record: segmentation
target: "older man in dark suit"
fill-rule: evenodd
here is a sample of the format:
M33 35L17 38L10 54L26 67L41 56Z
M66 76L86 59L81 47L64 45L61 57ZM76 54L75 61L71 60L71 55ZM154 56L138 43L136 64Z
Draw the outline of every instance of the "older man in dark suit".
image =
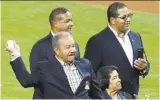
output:
M124 3L116 2L112 4L108 8L107 12L108 20L108 27L107 27L103 30L97 34L93 36L88 40L84 57L90 60L92 64L94 70L96 73L101 66L114 65L118 67L121 80L122 84L122 91L123 91L130 93L135 99L134 95L138 95L139 85L139 75L141 75L144 77L148 74L149 70L149 63L145 54L146 53L138 52L139 49L143 48L143 46L140 34L132 31L129 28L131 17L134 15L129 12L129 11L127 7ZM137 56L141 54L142 55L141 57Z
M91 98L96 99L101 99L105 98L103 93L99 87L98 83L96 82L96 78L94 72L90 63L89 60L85 59L79 59L75 60L75 44L73 39L71 35L67 32L59 32L54 36L52 40L52 44L53 50L55 54L55 58L54 60L44 61L40 61L36 66L36 68L33 73L29 74L26 69L21 57L20 56L20 52L18 46L15 42L11 41L8 41L7 44L6 49L12 53L11 60L10 64L11 64L13 70L18 80L23 87L38 87L43 96L43 99L87 99Z
M51 26L51 30L49 34L43 38L37 41L34 45L31 51L30 56L30 65L31 73L35 71L36 66L35 66L37 62L46 60L50 60L55 59L54 53L52 47L52 42L51 44L52 38L55 34L56 32L65 31L70 33L71 35L72 31L72 28L73 24L72 20L72 16L69 10L65 8L61 7L57 7L59 8L52 9L54 10L50 13L49 20ZM43 95L42 95L37 87L35 87L35 90L33 98L35 99L39 99L43 98ZM76 53L76 58L80 58L80 53L78 44L75 42L76 51L75 55Z

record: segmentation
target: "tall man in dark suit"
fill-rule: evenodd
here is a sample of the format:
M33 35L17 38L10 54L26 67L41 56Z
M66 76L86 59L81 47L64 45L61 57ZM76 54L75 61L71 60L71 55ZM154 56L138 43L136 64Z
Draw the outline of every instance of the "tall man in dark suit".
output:
M121 80L122 84L122 91L128 92L129 93L133 96L138 94L139 86L139 75L141 75L144 77L148 74L149 70L149 63L145 54L146 53L142 54L142 58L138 58L138 52L137 54L138 49L142 48L143 46L140 34L132 31L129 28L131 18L133 14L130 13L127 7L124 3L114 2L116 3L111 4L108 9L107 12L108 22L109 22L107 27L103 30L89 39L87 43L85 52L84 57L90 60L92 64L94 70L96 73L101 66L114 65L118 67Z
M94 72L90 63L89 60L85 59L80 59L75 60L75 52L76 52L75 48L75 44L73 39L70 33L66 32L59 32L53 37L52 42L53 51L55 54L55 60L41 61L37 64L35 69L33 73L29 74L26 69L21 57L20 58L20 53L18 45L15 42L11 41L8 42L6 48L8 51L12 53L11 60L10 64L11 64L13 70L16 76L16 77L22 86L26 88L29 87L37 86L40 90L43 96L43 99L87 99L91 98L96 99L102 99L104 98L103 93L99 87L97 81L96 83L96 78Z
M38 61L49 60L55 59L52 47L52 42L51 44L52 38L55 34L56 32L65 31L69 32L71 35L72 31L72 28L73 24L72 20L72 16L69 10L65 8L61 7L57 7L59 8L56 8L50 13L49 20L51 26L51 30L49 34L35 43L33 47L30 54L30 65L31 73L34 72L36 66L35 66ZM40 92L38 88L35 87L35 90L33 98L35 99L39 99L43 98L43 96ZM80 56L79 47L77 43L75 43L76 51L76 58L80 58Z

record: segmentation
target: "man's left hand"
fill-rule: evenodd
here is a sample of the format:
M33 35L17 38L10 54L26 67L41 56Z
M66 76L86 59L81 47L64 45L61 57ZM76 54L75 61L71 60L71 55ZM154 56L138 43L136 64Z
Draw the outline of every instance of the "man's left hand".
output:
M143 58L138 58L138 59L134 61L134 67L139 70L142 71L146 69L147 65L147 61L145 55L143 53Z

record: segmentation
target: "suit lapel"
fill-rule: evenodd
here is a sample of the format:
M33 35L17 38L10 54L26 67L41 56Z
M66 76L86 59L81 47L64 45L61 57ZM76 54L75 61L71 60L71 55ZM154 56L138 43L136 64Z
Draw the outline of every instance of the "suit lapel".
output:
M85 77L83 67L80 62L80 61L75 60L74 64L75 64L76 67L79 72L79 73L81 76L83 80Z
M53 77L54 75L53 80L60 82L60 85L61 83L63 87L65 87L64 91L65 90L69 92L71 91L72 92L71 88L69 84L68 80L63 68L60 63L56 58L55 60L53 60L52 66L50 68L52 75ZM54 79L55 77L56 79L57 80Z
M77 69L78 70L80 75L81 75L83 81L84 80L90 80L90 76L92 76L90 74L92 73L89 73L90 71L88 67L90 66L86 66L86 63L84 63L82 64L79 60L75 60L75 65Z
M77 95L78 91L83 90L86 84L87 83L85 82L90 80L90 73L86 72L85 68L83 68L87 66L81 64L80 61L75 60L75 63L74 63L76 67L79 72L80 76L81 74L82 80L77 88L76 92L75 92Z

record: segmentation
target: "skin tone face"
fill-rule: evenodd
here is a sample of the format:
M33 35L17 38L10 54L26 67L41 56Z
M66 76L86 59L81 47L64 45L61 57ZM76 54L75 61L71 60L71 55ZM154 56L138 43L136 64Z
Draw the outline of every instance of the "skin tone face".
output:
M123 33L124 34L127 29L128 31L130 24L131 17L130 19L129 15L130 17L130 13L127 7L126 7L119 9L118 12L119 15L115 18L111 17L112 24L114 27L114 28L118 33L119 34ZM126 16L128 17L125 17Z
M70 33L71 35L72 31L72 25L73 27L72 17L71 13L69 11L64 14L61 14L57 16L57 19L54 23L54 31L56 32L65 31Z
M121 81L119 77L119 75L115 69L112 73L110 73L109 85L109 89L113 91L118 91L122 88L121 85Z
M55 52L57 57L63 61L63 62L68 63L72 63L74 61L75 57L75 51L76 51L73 38L70 36L64 36L60 38L58 42L58 44L59 44L57 48L54 49Z

